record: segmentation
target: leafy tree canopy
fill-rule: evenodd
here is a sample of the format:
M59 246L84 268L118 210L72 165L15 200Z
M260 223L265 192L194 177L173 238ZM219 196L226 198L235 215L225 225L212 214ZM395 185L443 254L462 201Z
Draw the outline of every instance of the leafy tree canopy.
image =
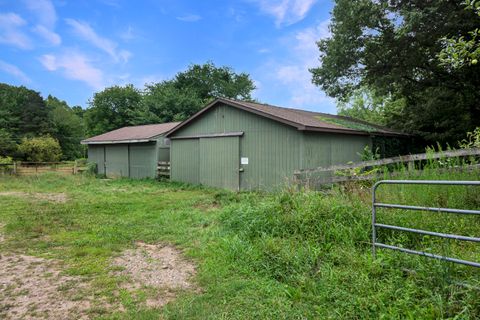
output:
M337 108L338 114L355 118L381 125L386 125L393 118L397 117L399 113L403 110L405 103L404 99L396 99L392 97L378 95L375 90L364 87L361 87L353 92L350 96L348 101L338 101Z
M440 65L438 55L442 49L441 37L465 35L480 24L480 17L471 11L465 10L460 1L433 0L429 1L421 0L361 0L357 1L337 0L333 10L330 28L332 37L317 42L320 52L321 67L311 69L314 83L322 88L329 95L348 102L359 88L366 87L374 90L376 95L387 98L391 101L400 100L399 104L394 102L396 116L386 118L386 124L405 131L418 134L430 141L450 142L459 140L463 137L466 130L471 130L480 124L480 106L478 102L480 98L480 78L479 65L459 71Z
M50 111L50 121L52 124L52 134L54 138L58 140L62 150L64 159L74 159L82 157L84 153L84 147L79 143L85 136L85 132L83 120L77 114L77 112L68 106L66 102L49 95L45 101L47 106Z
M15 141L19 141L23 136L33 136L41 134L49 134L51 131L51 126L49 121L48 110L43 99L38 92L26 88L22 86L18 87L0 83L0 128L6 130Z
M149 115L148 122L153 123L159 123L177 121L182 121L199 110L204 105L203 100L199 98L195 92L191 90L183 90L176 87L172 80L158 83L146 85L143 100L144 105L149 111Z
M440 53L439 58L443 65L450 66L453 68L460 68L477 64L480 57L480 30L478 27L468 32L468 36L464 36L448 38L446 37L442 38L442 42L444 47ZM466 9L475 11L478 16L480 16L480 0L465 0Z
M172 81L176 88L193 92L202 100L206 102L215 98L229 98L241 100L252 100L251 93L255 88L255 86L249 75L245 73L236 73L229 67L225 66L221 67L216 67L212 62L208 62L202 65L192 65L185 71L177 74Z
M84 117L88 135L96 135L122 127L141 124L144 124L146 119L146 111L141 103L142 97L141 91L130 84L125 86L115 86L107 88L100 92L96 93L93 98L89 103L90 107L85 112Z
M212 62L208 62L202 65L192 65L185 71L177 73L173 79L146 85L146 89L144 95L144 103L151 115L150 122L158 122L179 121L184 120L195 113L206 104L216 98L230 98L240 100L252 100L251 94L255 86L249 75L245 73L236 73L230 68L225 66L221 67L216 67Z

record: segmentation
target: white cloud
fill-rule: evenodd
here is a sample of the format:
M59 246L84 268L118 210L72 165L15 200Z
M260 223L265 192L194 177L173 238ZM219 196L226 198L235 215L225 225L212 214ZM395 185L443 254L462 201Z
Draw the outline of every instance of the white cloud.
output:
M11 75L12 75L20 80L25 83L30 83L31 79L21 70L16 66L8 63L4 61L0 60L0 70Z
M302 59L308 61L317 63L318 53L319 53L317 43L320 39L324 39L330 37L330 33L329 28L330 20L328 19L318 24L317 26L308 28L298 32L295 36L295 43L296 41L295 49L298 55L302 55Z
M319 51L316 42L321 39L329 37L330 33L328 27L331 20L325 20L317 25L297 32L294 36L287 40L287 47L292 48L289 54L291 63L279 65L276 69L276 79L283 84L288 86L292 94L291 99L291 103L301 107L328 103L332 104L333 100L325 95L320 89L311 82L311 74L308 69L318 66Z
M55 25L57 20L57 16L55 8L53 4L50 0L23 0L28 10L30 10L37 17L38 23L32 30L47 41L50 45L61 45L61 38L59 34L55 33Z
M78 80L84 82L91 87L97 90L102 90L105 86L104 76L102 71L92 66L88 58L84 55L75 51L68 51L60 55L47 54L40 57L39 59L43 66L49 71L62 71L65 77L69 79Z
M30 38L21 30L27 23L22 17L14 13L5 13L0 15L0 43L8 44L23 49L32 49L32 44Z
M290 25L300 21L304 19L307 14L313 6L317 0L251 0L259 6L261 11L265 13L274 17L276 26L279 27L285 25Z
M180 16L175 19L186 22L195 22L201 20L202 18L201 16L193 14L188 14L186 15Z
M60 45L61 43L61 38L58 34L42 25L38 25L32 30L38 34L50 43L50 44L55 45Z
M50 0L24 0L26 7L36 15L39 20L39 23L49 29L53 29L57 20L56 10Z
M131 56L131 53L125 50L117 50L118 45L113 41L109 39L99 36L95 31L88 23L79 21L74 19L65 19L66 23L71 26L77 35L94 46L108 54L115 62L127 62Z
M303 108L313 110L321 110L325 112L335 112L335 103L333 99L328 97L318 87L311 83L311 75L309 68L316 67L318 63L319 52L316 43L320 38L325 38L329 36L328 26L329 20L318 23L312 27L306 28L278 41L282 47L287 49L284 57L271 60L260 70L263 74L262 82L269 82L269 88L260 88L260 91L264 91L273 90L286 98L289 105L299 108Z

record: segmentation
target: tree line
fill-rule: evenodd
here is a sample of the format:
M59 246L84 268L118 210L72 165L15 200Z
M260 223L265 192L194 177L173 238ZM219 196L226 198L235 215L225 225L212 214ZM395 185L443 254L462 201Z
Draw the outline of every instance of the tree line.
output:
M228 66L217 67L211 61L201 65L196 64L189 66L187 70L177 73L173 78L159 82L146 84L142 90L130 84L110 87L96 93L88 103L88 108L84 110L79 106L70 107L67 103L51 95L45 99L37 92L22 86L18 87L0 83L0 157L10 157L16 160L37 161L51 161L79 159L85 156L85 147L79 143L84 138L127 126L185 120L215 98L220 97L252 101L251 93L256 87L247 73L237 73Z
M320 67L310 69L313 83L337 100L338 113L394 128L422 138L420 149L427 144L454 144L465 138L467 132L473 132L480 124L480 0L455 1L451 0L336 0L329 25L331 36L317 42L320 54ZM217 67L211 62L190 66L170 79L145 85L141 90L132 85L112 86L94 94L86 110L78 106L71 107L65 102L50 95L45 100L36 92L27 88L0 84L0 156L26 160L41 159L74 159L85 155L85 150L79 142L86 137L99 134L125 126L185 120L216 97L250 100L255 84L247 73L237 73L229 67ZM38 149L55 150L44 156Z

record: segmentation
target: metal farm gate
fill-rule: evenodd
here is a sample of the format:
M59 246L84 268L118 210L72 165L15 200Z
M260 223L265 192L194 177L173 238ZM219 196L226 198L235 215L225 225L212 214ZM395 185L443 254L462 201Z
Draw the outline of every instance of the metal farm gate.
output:
M372 251L374 259L376 255L376 248L384 248L427 257L451 262L476 267L480 267L480 263L444 256L422 251L417 251L377 242L377 228L382 228L400 231L432 236L463 241L480 242L480 238L444 233L435 232L417 229L408 228L392 225L382 224L376 222L376 208L390 208L397 209L452 213L457 214L480 215L480 210L473 210L446 208L441 208L406 205L382 203L376 202L376 192L379 186L383 184L440 185L480 186L480 181L448 181L440 180L436 181L428 180L383 180L376 183L372 189Z

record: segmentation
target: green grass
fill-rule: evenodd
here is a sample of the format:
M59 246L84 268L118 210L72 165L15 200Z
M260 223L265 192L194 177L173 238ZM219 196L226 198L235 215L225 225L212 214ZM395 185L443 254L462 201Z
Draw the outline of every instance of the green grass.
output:
M288 190L272 194L258 193L239 193L147 180L102 180L84 176L64 176L50 174L38 177L0 177L0 191L45 192L65 192L70 200L63 204L0 196L0 223L6 224L7 241L0 245L2 251L18 251L65 261L66 273L91 278L95 296L112 301L120 300L125 309L124 313L93 309L90 315L104 319L296 319L435 319L440 318L475 319L480 317L480 290L454 285L456 280L480 287L480 271L472 268L381 250L376 260L372 260L370 242L370 185L360 184L346 185L322 192L299 192ZM121 279L111 275L110 259L139 240L147 242L169 242L181 247L198 266L198 273L195 280L202 289L200 294L185 292L161 310L148 309L141 304L142 293L134 295L125 291L116 296ZM472 188L454 187L382 186L378 197L385 202L448 206L462 208L480 208L480 191ZM378 221L441 231L446 230L466 235L479 236L480 219L445 214L393 211L379 211ZM479 246L391 232L380 232L379 237L384 242L480 261ZM438 174L432 171L423 178L480 179L480 174Z

